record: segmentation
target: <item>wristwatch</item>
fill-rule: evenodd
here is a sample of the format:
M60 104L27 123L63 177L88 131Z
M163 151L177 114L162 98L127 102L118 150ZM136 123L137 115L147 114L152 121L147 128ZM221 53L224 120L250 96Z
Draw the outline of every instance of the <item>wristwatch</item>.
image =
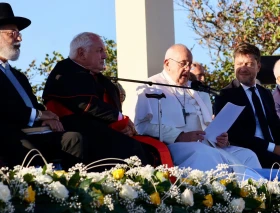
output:
M37 116L35 120L35 121L39 121L42 115L42 111L38 110L37 109L38 113Z

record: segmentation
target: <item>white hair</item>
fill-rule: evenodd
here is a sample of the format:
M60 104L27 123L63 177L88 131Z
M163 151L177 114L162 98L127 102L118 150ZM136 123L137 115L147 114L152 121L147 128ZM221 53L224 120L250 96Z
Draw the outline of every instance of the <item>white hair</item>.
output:
M278 76L279 78L280 74L280 58L275 64L273 70L276 81Z
M72 59L77 57L77 52L78 48L83 48L87 50L90 49L88 48L94 44L93 38L100 38L100 36L94 33L88 32L84 32L79 34L74 37L70 44L70 48L69 57Z

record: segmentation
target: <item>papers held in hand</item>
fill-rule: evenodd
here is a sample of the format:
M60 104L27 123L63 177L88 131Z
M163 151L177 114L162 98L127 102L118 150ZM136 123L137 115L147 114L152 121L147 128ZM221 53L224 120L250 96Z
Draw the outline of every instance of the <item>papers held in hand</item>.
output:
M216 143L216 137L220 135L225 132L227 132L232 125L241 113L245 107L246 106L240 106L233 104L230 102L228 102L218 114L215 118L209 125L205 130L205 134L206 132L205 138L212 144Z
M39 134L44 134L52 132L52 131L49 126L42 126L40 127L36 127L26 128L22 129L23 132L28 135Z

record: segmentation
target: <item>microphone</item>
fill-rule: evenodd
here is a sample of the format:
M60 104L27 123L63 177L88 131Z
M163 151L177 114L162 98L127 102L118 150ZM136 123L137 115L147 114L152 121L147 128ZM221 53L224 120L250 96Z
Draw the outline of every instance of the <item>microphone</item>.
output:
M188 89L192 89L198 91L200 91L213 94L215 95L219 95L219 91L211 88L212 87L206 86L208 85L203 85L201 82L196 80L192 81L191 86L191 87L182 86L166 84L161 83L157 83L149 81L143 81L131 79L126 79L114 77L107 77L111 80L116 82L119 81L123 81L135 83L148 84L149 86L156 85L164 86L168 87L172 87Z
M191 85L191 89L198 91L200 91L213 94L214 95L219 95L220 93L219 91L211 88L210 86L204 85L199 81L197 80L193 80L195 81L192 81Z

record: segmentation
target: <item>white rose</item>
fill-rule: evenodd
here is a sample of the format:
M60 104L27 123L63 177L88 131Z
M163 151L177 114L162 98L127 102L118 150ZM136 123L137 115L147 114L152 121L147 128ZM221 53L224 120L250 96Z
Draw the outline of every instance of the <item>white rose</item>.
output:
M194 204L193 192L191 190L187 189L185 189L185 190L181 195L181 199L184 205L186 205L193 206Z
M122 189L119 194L121 198L128 199L132 200L138 197L138 193L130 186L126 184L125 183L122 187Z
M274 194L280 194L280 190L279 183L276 181L269 181L267 184L267 189L269 193Z
M155 170L152 166L148 165L144 167L142 167L139 171L139 175L143 176L142 177L147 179L150 180L152 176L153 175Z
M242 213L245 207L245 200L244 202L243 198L238 198L240 199L234 199L231 201L231 205L234 210L238 213Z
M223 193L226 189L226 187L217 181L214 181L212 184L213 190L214 192L219 193Z
M8 186L4 185L3 182L0 182L0 200L3 200L1 201L6 202L10 200L11 198L10 190L9 190Z
M63 199L68 198L69 194L69 193L65 186L58 181L54 181L56 182L52 182L49 186L51 189L51 194L55 197L61 199Z
M93 173L88 173L87 176L88 178L92 178L92 182L99 182L103 177L104 179L104 175L96 172L91 172Z
M38 183L43 184L44 183L48 183L52 182L52 178L48 175L38 175L40 176L36 176L35 179Z

